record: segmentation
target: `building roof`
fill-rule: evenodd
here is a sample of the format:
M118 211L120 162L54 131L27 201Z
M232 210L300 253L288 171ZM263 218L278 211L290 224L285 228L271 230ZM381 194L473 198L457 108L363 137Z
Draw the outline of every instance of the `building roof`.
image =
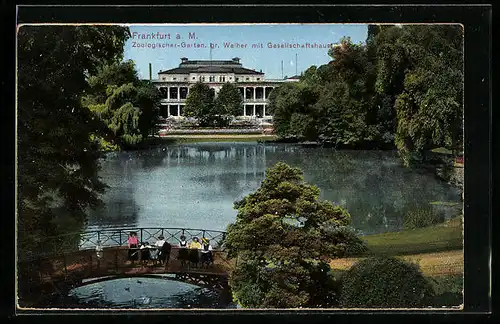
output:
M243 67L238 58L231 60L198 60L190 61L186 58L182 58L182 63L180 63L179 67L159 72L158 74L178 74L201 73L224 73L247 74L256 74L263 75L264 73Z

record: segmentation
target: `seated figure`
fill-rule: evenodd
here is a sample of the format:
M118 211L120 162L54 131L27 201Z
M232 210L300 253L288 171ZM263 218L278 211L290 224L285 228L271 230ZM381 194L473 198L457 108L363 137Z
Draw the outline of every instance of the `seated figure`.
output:
M166 241L165 241L159 251L158 259L162 265L167 266L170 258L171 248L172 247L170 243Z

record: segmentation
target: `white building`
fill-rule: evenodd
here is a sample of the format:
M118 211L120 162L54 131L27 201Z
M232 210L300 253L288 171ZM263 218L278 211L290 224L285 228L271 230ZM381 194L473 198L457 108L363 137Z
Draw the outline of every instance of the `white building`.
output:
M242 94L244 102L241 116L261 118L266 117L271 117L266 110L269 95L274 88L285 82L293 82L298 81L298 78L294 78L274 80L266 80L263 72L250 69L243 67L238 57L231 60L196 60L192 61L187 58L182 58L179 67L163 71L158 72L158 79L152 82L159 88L162 95L160 115L165 118L173 116L179 117L183 116L183 108L191 86L198 82L206 83L209 87L215 90L216 95L225 82L234 83Z

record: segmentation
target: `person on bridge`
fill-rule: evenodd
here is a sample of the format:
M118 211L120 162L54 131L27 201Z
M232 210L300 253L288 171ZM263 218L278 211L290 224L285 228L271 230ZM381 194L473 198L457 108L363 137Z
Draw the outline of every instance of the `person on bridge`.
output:
M201 245L197 237L193 237L193 241L190 243L189 248L189 257L190 265L197 267L200 259L200 257L199 253L201 249Z
M146 243L142 243L140 247L141 259L142 263L147 265L148 261L151 260L151 256L150 252L151 248L155 248L148 243L150 242L144 242Z
M181 265L183 268L188 260L189 260L188 253L186 237L183 235L181 235L180 240L179 248L177 258L181 263Z
M180 247L187 247L187 243L186 238L184 235L181 235L180 238Z
M161 234L158 238L157 242L155 244L156 247L161 248L165 242L164 236L162 235Z
M209 239L205 238L202 238L201 260L202 266L204 265L208 266L213 263L212 247L210 244Z
M170 257L171 249L172 247L170 243L166 241L165 240L163 244L160 248L158 258L158 259L162 265L163 264L165 268L167 267Z
M164 236L162 235L160 235L154 245L154 249L153 247L150 251L152 260L160 261L159 260L160 252L161 248L165 242Z
M101 242L101 240L97 240L96 249L95 247L96 253L96 255L98 259L102 259L103 255L103 248Z
M192 249L196 249L200 250L202 246L201 245L198 238L197 237L193 237L193 241L190 243L189 248Z
M130 232L128 239L128 249L129 247L128 255L128 260L133 262L138 259L138 241L137 234L134 232Z

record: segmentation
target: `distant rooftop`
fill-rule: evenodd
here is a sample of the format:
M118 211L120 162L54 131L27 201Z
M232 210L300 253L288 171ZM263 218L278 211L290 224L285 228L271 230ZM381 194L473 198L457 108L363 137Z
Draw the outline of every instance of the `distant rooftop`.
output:
M218 73L225 73L248 74L258 74L263 75L264 73L257 71L252 69L244 68L240 62L240 59L236 57L231 60L188 60L188 58L182 57L179 67L159 72L158 74L178 74L201 73L205 72Z

